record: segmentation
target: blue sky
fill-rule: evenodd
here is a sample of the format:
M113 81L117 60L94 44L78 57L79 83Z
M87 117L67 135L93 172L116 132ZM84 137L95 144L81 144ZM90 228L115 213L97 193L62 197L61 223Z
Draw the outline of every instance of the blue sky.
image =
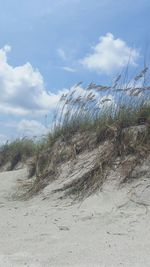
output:
M125 66L130 55L131 68L134 70L142 66L145 57L149 62L149 53L150 33L149 28L150 0L144 0L131 1L127 0L61 0L21 0L0 0L0 88L1 92L0 97L0 136L2 140L25 134L29 134L34 135L46 132L44 121L45 114L51 117L54 109L62 92L82 80L85 85L91 82L102 83L109 83L117 72Z

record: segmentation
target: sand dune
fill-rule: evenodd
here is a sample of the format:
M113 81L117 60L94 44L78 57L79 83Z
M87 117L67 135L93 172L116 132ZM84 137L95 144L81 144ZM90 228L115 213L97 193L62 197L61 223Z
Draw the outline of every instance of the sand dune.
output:
M54 185L47 186L44 191L28 201L23 201L14 199L14 194L19 193L20 184L29 182L26 177L26 168L12 172L4 172L0 174L0 266L5 267L18 267L27 266L35 267L64 266L104 266L108 267L127 266L150 266L150 215L149 211L150 195L150 177L144 177L135 181L131 184L127 184L118 190L111 190L107 183L111 181L106 182L103 188L103 192L94 195L79 203L71 204L71 199L60 200L50 193Z

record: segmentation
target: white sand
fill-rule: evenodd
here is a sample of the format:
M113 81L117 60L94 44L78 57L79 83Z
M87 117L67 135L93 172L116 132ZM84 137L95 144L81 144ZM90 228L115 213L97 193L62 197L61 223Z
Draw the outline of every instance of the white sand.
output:
M130 191L133 186L129 185L117 191L107 191L107 185L105 191L89 198L82 203L71 206L69 200L61 201L56 200L49 192L50 186L39 195L28 201L12 201L11 196L15 190L19 179L26 179L26 169L12 172L0 173L0 267L18 267L27 266L31 267L70 266L101 266L99 267L136 266L143 267L150 266L150 214L148 208L149 202L142 202L140 198L136 199L132 197L132 201L128 199L132 196ZM148 190L149 178L134 182L134 188L138 184ZM150 190L145 193L146 200L149 201Z

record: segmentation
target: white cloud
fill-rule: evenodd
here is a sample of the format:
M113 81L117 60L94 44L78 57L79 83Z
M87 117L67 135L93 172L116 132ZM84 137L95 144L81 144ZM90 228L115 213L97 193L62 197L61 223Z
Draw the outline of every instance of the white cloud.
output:
M87 68L91 70L94 70L99 72L103 72L107 74L111 74L112 72L116 71L125 66L129 63L130 65L135 66L137 65L137 61L139 57L139 52L135 49L128 46L125 41L122 40L118 38L116 40L112 33L108 33L104 36L101 36L97 45L96 45L92 48L93 52L80 61L81 64Z
M65 67L61 67L61 69L65 70L65 71L73 73L76 72L76 69L70 67L64 66Z
M26 136L24 135L31 136L39 136L47 134L49 130L41 123L35 120L31 120L23 119L23 121L22 119L18 125L18 130L21 135Z
M56 94L46 91L44 84L43 77L37 69L34 69L30 63L27 63L23 65L15 67L11 66L8 62L7 54L11 51L11 47L7 45L4 48L0 49L0 91L0 113L8 113L20 115L26 115L26 114L42 112L44 113L55 107L59 100L60 96L62 93L61 91Z
M61 48L58 48L57 51L58 56L63 60L66 60L67 58L65 51Z

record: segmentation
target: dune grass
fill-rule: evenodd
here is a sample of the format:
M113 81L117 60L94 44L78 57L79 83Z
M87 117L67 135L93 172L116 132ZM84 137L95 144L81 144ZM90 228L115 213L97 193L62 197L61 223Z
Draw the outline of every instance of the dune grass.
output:
M16 139L16 140L9 143L9 142L1 146L0 151L0 167L6 164L6 163L10 163L10 165L8 168L8 170L12 170L17 164L17 163L22 161L23 162L27 160L29 158L33 156L37 153L37 144L31 139L25 138L21 138L23 139Z
M81 83L79 83L66 93L61 96L56 112L54 115L53 126L48 135L37 142L35 142L31 139L24 138L22 139L18 139L10 143L7 143L0 148L0 167L10 160L11 164L10 169L13 169L16 164L20 161L23 161L30 157L34 157L35 161L33 167L34 171L38 165L41 174L45 170L51 161L50 157L54 159L54 157L57 158L57 162L60 161L63 154L67 153L62 151L59 153L59 149L55 148L55 143L60 140L60 142L66 142L65 144L70 141L77 132L81 134L87 132L90 138L92 139L92 133L96 134L96 143L109 139L115 139L124 128L145 123L149 129L150 125L150 88L147 77L148 75L148 68L146 67L130 81L124 82L124 78L122 74L116 78L111 86L103 86L92 83L85 88L81 87ZM59 160L58 159L54 154L59 154Z
M123 128L144 123L150 123L150 88L147 77L148 75L148 69L146 66L140 73L133 77L131 81L127 81L123 83L124 78L121 74L116 78L111 86L106 86L98 85L91 83L84 90L80 83L75 86L67 93L62 95L54 118L53 128L48 137L50 144L53 144L57 138L62 137L67 139L76 132L93 131L97 133L98 137L103 138L107 137L107 133L109 132L111 126L118 128Z

